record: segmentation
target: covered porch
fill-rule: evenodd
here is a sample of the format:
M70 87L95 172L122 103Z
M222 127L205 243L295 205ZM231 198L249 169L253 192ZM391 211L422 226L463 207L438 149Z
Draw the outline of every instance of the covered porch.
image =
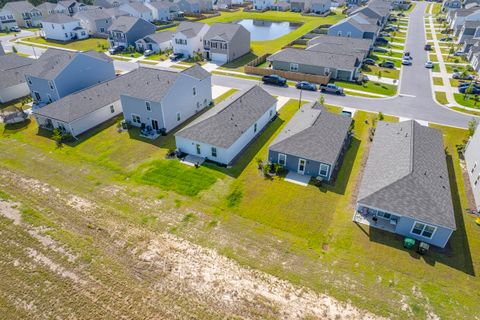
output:
M379 210L361 206L358 206L356 211L354 213L352 221L359 223L387 231L394 233L396 232L396 228L400 217Z

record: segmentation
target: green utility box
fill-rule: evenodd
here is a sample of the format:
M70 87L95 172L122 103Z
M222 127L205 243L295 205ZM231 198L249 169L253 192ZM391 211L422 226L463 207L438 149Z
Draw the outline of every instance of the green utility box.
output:
M415 243L415 240L411 238L406 237L404 240L404 248L410 249L414 247Z

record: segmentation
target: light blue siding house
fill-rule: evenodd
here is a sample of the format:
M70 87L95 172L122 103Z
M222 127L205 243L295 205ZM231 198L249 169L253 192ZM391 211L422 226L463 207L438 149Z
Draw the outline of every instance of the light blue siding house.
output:
M70 94L101 82L115 78L115 71L112 60L104 54L95 51L75 52L49 48L32 66L25 76L33 99L35 103L33 108L40 107L57 100Z
M295 173L321 179L327 181L333 179L340 166L344 154L348 147L350 140L350 126L352 121L350 117L337 114L331 113L317 102L304 105L300 108L291 120L279 134L268 148L268 159L270 163L276 163L281 165L286 169Z
M474 135L470 139L465 149L464 155L465 159L466 167L471 185L472 192L476 203L475 207L478 213L480 210L480 127L477 127Z
M399 123L379 122L376 129L374 139L369 152L369 157L366 165L358 195L356 211L353 218L355 222L362 223L436 246L444 248L456 227L448 172L442 134L439 130L423 126L412 120Z
M377 19L370 18L362 13L358 13L340 21L329 28L327 34L331 36L348 37L364 39L371 39L373 44L376 39L379 32L381 28L378 23Z

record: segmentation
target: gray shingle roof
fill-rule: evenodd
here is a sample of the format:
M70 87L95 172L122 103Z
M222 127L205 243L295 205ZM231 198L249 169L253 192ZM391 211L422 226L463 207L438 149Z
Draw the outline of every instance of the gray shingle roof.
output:
M259 86L256 85L248 89L236 93L218 105L212 108L174 135L196 141L227 149L240 138L243 133L249 128L276 103L276 99Z
M60 24L73 22L77 22L80 20L71 17L65 14L53 14L51 15L47 16L49 17L42 18L42 22Z
M2 44L0 40L0 56L6 55L5 54L5 52Z
M361 12L347 18L346 20L348 20L352 25L365 32L377 32L380 28L377 24L377 20L375 19L370 18L362 13Z
M10 54L6 55L0 56L0 89L6 88L26 82L25 74L29 69L31 65L35 60L26 57L22 57L15 54Z
M137 41L143 41L146 43L155 43L160 44L171 40L174 33L173 31L168 30L166 31L158 32L147 36Z
M305 65L309 65L347 70L352 70L357 67L359 62L356 55L351 55L328 52L319 52L311 50L306 50L294 48L286 48L272 55L267 58L268 61L280 61L290 63L296 63Z
M163 9L168 8L175 7L175 4L169 1L163 0L165 1L151 1L150 4L153 7L159 9Z
M54 10L57 6L57 4L55 3L49 2L45 2L35 7L38 9L41 10L49 11Z
M147 21L143 19L129 16L121 16L114 20L113 22L108 29L109 30L116 31L120 31L124 33L126 33L131 30L134 26L138 24L140 29L141 28L147 28L151 27L153 31L152 32L157 28L154 25Z
M195 64L195 65L189 68L182 71L183 74L190 76L199 80L203 80L211 76L211 74L198 64Z
M243 26L239 24L227 23L216 23L212 25L211 25L204 38L205 39L211 39L217 37L219 37L224 40L228 42L228 41L232 40L236 33L242 28L244 28Z
M130 15L126 12L115 7L116 8L108 8L103 10L109 15L109 16L113 18L117 18L122 16L126 16Z
M372 44L371 39L363 39L348 37L342 37L325 35L321 35L308 41L309 46L320 44L325 47L330 46L341 46L348 49L349 51L354 50L367 51L371 48Z
M128 3L128 5L138 12L143 12L143 13L147 12L147 13L152 11L146 6L142 3L138 2L132 2Z
M269 150L291 155L314 161L325 163L334 166L341 151L351 123L351 118L329 112L317 102L313 102L302 106L270 145Z
M93 10L89 10L81 11L75 14L74 17L79 19L95 21L98 20L105 20L111 18L111 16L106 10L102 9L91 9Z
M447 166L443 143L442 134L439 130L422 126L412 120L399 123L393 123L379 122L375 134L359 191L358 202L362 204L405 216L425 222L452 229L456 228Z
M30 12L34 7L32 4L27 1L16 1L14 2L8 2L4 5L7 7L13 10L21 13L24 12Z
M82 118L91 113L107 105L119 100L121 95L131 96L154 101L160 101L180 75L184 74L185 70L181 72L167 71L144 67L141 67L133 71L115 78L74 93L34 111L33 113L46 117L69 123Z
M185 21L180 23L176 29L176 32L180 32L182 33L189 38L195 37L201 30L205 25L204 23L196 22L191 22Z
M57 49L52 48L48 48L46 52L41 55L39 59L37 59L30 69L28 74L35 77L52 80L78 55L81 54L87 55L97 59L101 59L107 61L111 61L111 59L104 54L95 51L79 52L68 51Z

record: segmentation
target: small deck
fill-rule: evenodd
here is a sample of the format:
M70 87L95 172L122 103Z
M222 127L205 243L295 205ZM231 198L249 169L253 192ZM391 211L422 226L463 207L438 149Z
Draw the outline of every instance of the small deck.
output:
M354 215L352 220L357 223L363 224L372 227L395 233L396 228L396 224L391 223L392 220L388 220L378 217L376 217L376 222L373 215L359 213L358 211L355 211Z

